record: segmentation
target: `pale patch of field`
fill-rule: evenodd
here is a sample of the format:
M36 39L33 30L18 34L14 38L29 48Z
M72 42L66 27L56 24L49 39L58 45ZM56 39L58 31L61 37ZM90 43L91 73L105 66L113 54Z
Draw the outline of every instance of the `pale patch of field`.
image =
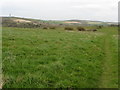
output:
M75 32L77 31L72 31L66 30L66 32Z
M97 36L99 36L100 34L100 36L104 34L100 32L96 32L90 31L92 32L84 31L72 31L66 30L66 32L77 32L90 35L93 34Z
M0 74L0 89L2 89L3 84L2 77Z
M113 35L114 38L116 38L120 37L120 35Z
M88 22L88 24L101 24L101 22Z
M21 19L16 19L13 21L17 22L24 23L30 23L32 21Z
M0 88L1 90L3 85L1 84L0 84Z
M71 21L73 22L63 22L66 23L70 24L73 23L77 23L82 24L79 22L75 22Z

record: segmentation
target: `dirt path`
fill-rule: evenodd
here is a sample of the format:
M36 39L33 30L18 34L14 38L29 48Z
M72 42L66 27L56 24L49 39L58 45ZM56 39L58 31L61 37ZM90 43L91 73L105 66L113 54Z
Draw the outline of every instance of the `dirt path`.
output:
M111 70L112 66L111 68L112 58L112 53L110 49L111 49L110 44L110 35L108 34L106 34L104 40L104 49L105 55L103 63L103 72L101 77L100 86L98 87L103 88L110 88L113 86L110 86L111 79L111 75L112 71Z

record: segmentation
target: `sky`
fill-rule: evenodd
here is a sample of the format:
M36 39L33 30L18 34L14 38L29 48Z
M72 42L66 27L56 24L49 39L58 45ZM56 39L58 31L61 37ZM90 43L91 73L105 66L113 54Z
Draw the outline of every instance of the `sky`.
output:
M118 1L120 0L0 0L0 16L9 16L9 14L12 14L13 16L20 17L30 18L46 20L68 20L72 19L87 20L92 20L103 21L114 22L118 21Z

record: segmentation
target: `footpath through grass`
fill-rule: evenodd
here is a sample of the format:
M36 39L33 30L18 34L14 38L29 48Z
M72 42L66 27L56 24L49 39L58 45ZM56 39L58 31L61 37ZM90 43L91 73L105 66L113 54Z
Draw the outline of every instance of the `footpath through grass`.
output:
M117 87L118 83L117 82L118 79L117 74L118 73L117 66L117 34L116 28L112 28L106 27L108 28L103 28L103 29L96 32L67 32L61 29L55 30L43 30L39 29L9 28L3 28L3 58L2 56L3 62L3 78L4 88L57 88L61 87L66 88L66 87L71 88L69 87L86 88L111 87Z
M103 29L105 33L104 40L104 49L105 55L103 63L103 72L101 78L100 86L98 87L105 88L115 88L117 87L118 89L118 36L115 32L113 28L108 28L110 29Z

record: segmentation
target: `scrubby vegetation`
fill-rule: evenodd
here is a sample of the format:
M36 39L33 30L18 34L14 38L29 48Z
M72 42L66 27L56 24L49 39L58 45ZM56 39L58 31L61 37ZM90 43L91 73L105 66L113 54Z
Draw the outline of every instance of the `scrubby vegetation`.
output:
M50 26L52 27L48 27L51 29L56 29L56 27Z
M77 27L77 30L80 31L86 31L86 29L82 27Z
M49 29L47 27L43 27L43 29Z
M66 27L63 29L68 30L74 30L74 28L70 27Z
M42 27L41 24L29 23L23 22L23 23L11 21L12 20L4 20L4 22L2 22L2 26L5 27L13 27L26 28L38 28Z

